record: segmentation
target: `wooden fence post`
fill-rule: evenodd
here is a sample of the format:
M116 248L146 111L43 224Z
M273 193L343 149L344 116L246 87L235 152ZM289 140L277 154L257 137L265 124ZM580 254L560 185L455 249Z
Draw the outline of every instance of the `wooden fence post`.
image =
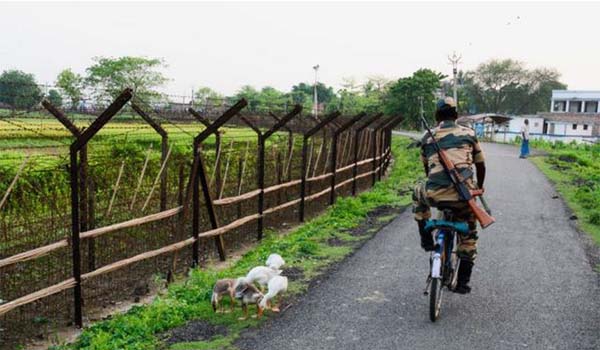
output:
M79 176L78 153L76 149L70 149L70 178L71 196L72 228L71 244L72 252L72 264L73 274L76 284L74 288L74 320L76 325L80 328L83 326L82 315L81 273L81 268L80 243L79 235L80 231L79 194L79 189L78 182Z
M396 116L389 121L383 128L385 134L384 137L384 142L381 153L386 155L385 161L382 164L380 168L380 179L389 165L389 161L390 157L387 155L389 150L391 153L391 133L393 128L399 124L403 120L402 116Z
M303 135L302 154L301 182L300 191L299 219L300 222L304 222L305 216L306 182L307 178L305 170L307 166L307 154L308 140L316 133L339 116L341 114L337 111L328 115L327 117L320 121Z
M345 123L337 129L334 133L332 143L332 153L331 160L332 158L331 174L332 172L331 179L330 205L334 205L336 197L336 192L335 188L336 184L337 160L337 142L340 135L357 122L365 116L364 112L357 115L350 120Z
M371 149L372 153L372 160L373 158L372 165L372 172L373 170L372 178L372 182L371 186L373 187L375 185L377 177L376 171L377 165L377 132L375 128L372 131Z
M199 262L199 244L198 240L199 230L199 210L200 206L199 201L199 187L198 170L194 171L192 168L192 234L195 240L192 246L192 266L194 267L198 266ZM198 149L199 145L194 141L193 150L194 162L200 162L200 150ZM198 169L202 166L198 165L196 169ZM220 246L217 244L218 250ZM212 225L212 218L211 223Z
M184 194L185 178L184 180L185 174L185 164L186 163L182 162L179 167L178 182L178 194L177 201L179 206L183 205L184 198Z
M241 193L242 186L243 180L244 168L245 164L243 159L239 156L238 163L238 168L237 189L238 189L237 193L238 197ZM242 201L238 201L237 205L237 219L241 218L242 212Z
M283 182L283 170L282 155L281 151L277 151L276 160L276 168L277 184L282 184ZM282 191L278 191L278 204L281 204L283 200L283 196ZM287 189L284 189L286 192L287 194Z
M74 142L70 145L70 177L71 199L71 215L72 231L71 240L73 277L75 281L74 292L74 322L76 326L81 328L83 326L82 311L81 267L80 242L81 223L80 212L80 172L78 160L78 154L81 150L98 131L132 98L133 91L129 88L124 90L102 114L96 119L92 123L89 127L79 134Z
M95 205L96 201L95 188L95 181L88 181L88 192L89 190L88 199L88 229L95 229ZM95 239L88 239L88 270L91 271L95 270L96 266L95 261Z
M359 148L359 143L355 141L354 146L354 164L352 172L353 181L352 186L352 195L355 196L357 191L357 184L356 180L358 168ZM364 136L363 130L375 121L380 118L382 114L378 113L368 118L366 122L357 128L355 129L354 140L358 140L359 135Z
M300 105L296 105L293 110L281 118L275 117L277 121L270 129L263 133L255 126L251 122L245 118L240 118L254 130L258 136L258 149L257 172L258 188L260 191L258 195L258 214L259 216L257 222L257 239L262 241L264 228L264 219L263 215L264 209L264 173L265 169L264 165L265 147L266 140L276 132L285 126L288 122L302 111L302 107Z
M195 260L194 263L197 264L198 239L199 235L199 201L198 178L202 189L206 207L212 230L219 227L214 207L206 174L206 171L199 148L202 142L212 134L217 133L219 128L236 115L249 103L244 99L242 99L226 111L212 123L206 121L206 128L195 137L193 145L194 153L194 160L190 174L189 186L193 187L193 207L192 214L194 217L192 223L192 228L194 240L193 247ZM221 235L217 235L214 238L221 261L226 261L224 242ZM200 120L201 116L191 108L187 110ZM187 195L190 191L186 191L186 200L183 202L187 203ZM184 204L184 214L186 210L186 206Z

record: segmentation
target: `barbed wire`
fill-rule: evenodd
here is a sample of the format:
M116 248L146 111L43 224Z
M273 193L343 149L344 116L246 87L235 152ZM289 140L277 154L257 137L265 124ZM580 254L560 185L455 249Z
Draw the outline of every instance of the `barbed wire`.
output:
M150 93L154 95L152 103L157 105L167 103L178 105L181 104L190 105L199 107L224 108L230 107L243 97L248 100L251 107L255 104L259 104L270 108L277 107L283 108L292 106L300 101L294 101L291 92L281 92L282 95L276 97L277 101L266 101L259 99L254 99L242 93L238 93L230 96L216 97L205 97L199 98L193 95L184 95L165 92L153 91L148 91L144 94ZM109 104L115 96L121 90L117 89L110 89L96 86L96 87L85 86L81 88L77 100L80 102L86 102L93 101L98 102L104 99L103 104ZM48 84L32 84L28 83L4 81L0 83L0 91L3 86L18 87L37 87L43 98L47 97L50 90L55 90L60 93L63 99L69 101L69 94L60 86ZM7 97L31 97L37 95L32 93L14 93L3 91L1 94ZM305 102L312 103L312 99ZM257 94L262 93L258 89Z
M29 129L29 128L24 126L8 120L4 118L0 118L0 121L3 122L19 127L23 129L41 136L45 138L48 138L48 136L44 134L33 129ZM58 143L60 143L63 145L68 146L71 144L57 140L52 140Z

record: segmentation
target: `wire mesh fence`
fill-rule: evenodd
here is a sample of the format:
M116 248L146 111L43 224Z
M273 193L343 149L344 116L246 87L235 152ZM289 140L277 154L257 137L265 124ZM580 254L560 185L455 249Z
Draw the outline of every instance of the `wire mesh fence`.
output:
M225 260L242 247L262 238L263 230L284 228L313 216L335 201L335 195L348 195L371 187L390 161L390 130L401 118L356 116L348 117L336 113L318 118L303 114L300 106L279 106L261 114L248 109L248 101L243 100L210 108L178 110L160 109L126 90L103 110L61 110L44 100L44 109L31 111L0 111L0 307L0 348L8 348L28 337L46 337L55 330L67 326L80 326L117 303L136 301L191 267L203 267L218 259Z

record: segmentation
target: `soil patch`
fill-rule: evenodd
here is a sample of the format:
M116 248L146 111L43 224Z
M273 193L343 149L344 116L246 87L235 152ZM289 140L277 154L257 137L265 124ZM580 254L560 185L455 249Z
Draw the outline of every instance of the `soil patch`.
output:
M593 188L595 184L594 181L589 180L582 178L576 178L572 180L572 184L577 187L582 187Z
M567 170L571 168L567 166L565 166L557 165L552 165L550 168L553 170L558 171Z
M287 267L283 269L281 275L286 276L290 281L294 281L302 279L304 276L304 272L302 268L300 267L290 266L292 267Z
M171 330L163 335L164 342L169 346L176 343L200 341L207 341L218 335L226 336L228 331L226 326L218 325L214 325L206 321L200 320L194 320L180 327Z
M349 233L354 236L365 236L373 233L373 229L378 229L383 226L384 226L396 216L403 212L406 207L381 206L381 207L376 208L368 213L365 218L365 221L358 226L350 230ZM391 218L387 221L378 220L378 218L383 218L385 217L389 217Z
M327 242L329 246L342 246L348 244L339 238L337 237L331 237L333 238L329 238Z
M562 155L557 156L558 160L569 163L573 163L578 161L578 159L576 156L569 154L562 154Z

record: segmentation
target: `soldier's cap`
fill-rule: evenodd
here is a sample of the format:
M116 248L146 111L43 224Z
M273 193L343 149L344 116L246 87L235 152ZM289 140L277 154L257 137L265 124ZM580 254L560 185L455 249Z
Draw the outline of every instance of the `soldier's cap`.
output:
M447 108L456 108L456 104L455 100L451 97L446 97L443 99L438 100L437 105L436 103L437 110L439 110Z

